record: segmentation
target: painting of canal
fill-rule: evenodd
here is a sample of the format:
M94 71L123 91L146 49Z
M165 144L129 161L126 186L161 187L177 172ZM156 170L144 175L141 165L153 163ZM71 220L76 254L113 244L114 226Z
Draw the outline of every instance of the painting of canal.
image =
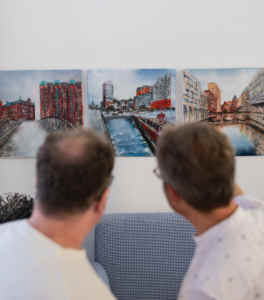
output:
M83 110L82 95L81 70L26 70L24 71L0 71L0 157L35 157L38 148L43 141L47 133L55 131L59 129L64 130L64 129L77 127L83 125Z
M117 156L151 156L155 154L156 145L157 139L163 127L170 123L175 123L176 74L176 70L166 69L147 69L125 70L105 70L91 70L87 72L87 84L88 120L89 126L98 132L109 137L113 145Z
M182 118L184 122L203 121L217 128L225 133L229 137L237 155L241 156L264 155L264 69L249 68L247 69L191 69L182 71L176 75L181 77L182 93Z

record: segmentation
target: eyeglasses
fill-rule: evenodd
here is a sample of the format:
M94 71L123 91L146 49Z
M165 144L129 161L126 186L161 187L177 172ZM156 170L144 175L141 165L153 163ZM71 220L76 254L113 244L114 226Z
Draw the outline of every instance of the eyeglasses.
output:
M160 171L158 167L156 167L153 171L153 172L157 177L158 178L162 180L162 177Z

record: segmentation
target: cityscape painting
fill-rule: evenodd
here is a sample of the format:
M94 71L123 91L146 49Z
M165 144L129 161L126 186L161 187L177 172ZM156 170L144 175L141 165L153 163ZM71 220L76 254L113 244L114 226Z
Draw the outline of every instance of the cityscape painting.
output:
M176 82L176 71L168 69L146 69L124 70L105 70L91 70L87 72L87 77L88 95L87 99L88 109L88 119L89 127L94 129L99 133L108 136L112 143L117 156L151 156L155 154L156 145L157 139L162 128L167 124L175 122Z
M183 94L181 98L182 106L182 118L185 122L194 121L204 121L224 132L229 137L237 155L241 156L264 155L264 69L247 68L249 69L191 69L182 71L176 76L181 76L181 82Z
M26 70L24 71L0 71L0 157L34 157L39 146L43 141L48 132L81 126L83 125L83 110L82 95L81 70Z

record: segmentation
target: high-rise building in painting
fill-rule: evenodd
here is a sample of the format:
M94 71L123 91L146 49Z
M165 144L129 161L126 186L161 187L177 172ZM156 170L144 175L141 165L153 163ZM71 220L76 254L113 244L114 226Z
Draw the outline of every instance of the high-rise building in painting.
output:
M81 82L76 82L72 80L68 82L62 82L58 81L50 82L42 81L40 84L40 119L49 118L56 118L61 120L65 120L69 122L75 126L82 125L83 121L82 92L82 87Z
M165 75L157 79L153 86L153 100L150 105L151 108L158 109L171 108L171 75L169 74L165 74Z
M143 85L145 86L138 87L136 91L136 95L135 99L136 107L144 106L148 107L153 99L153 87L148 85Z
M208 112L214 113L217 112L217 99L214 93L209 90L205 90L207 91L204 91L204 95L207 97L208 108Z
M241 105L244 106L247 104L248 96L247 90L244 90L241 95Z
M235 96L232 98L231 111L234 112L235 112L239 106L239 98Z
M114 97L114 87L112 82L111 81L107 81L103 83L103 89L102 93L103 91L102 99L103 97L102 102L102 107L106 107L109 102L111 103L113 101Z
M216 112L221 112L221 91L217 84L214 82L209 82L208 85L208 90L215 96L216 100Z
M185 70L184 72L183 70L184 90L184 120L187 121L196 121L201 120L207 117L207 98L203 95L201 93L201 86L200 82L194 75L189 72ZM201 100L203 100L203 103L201 103Z
M142 86L138 87L136 91L136 95L134 98L136 107L142 107L140 106L148 107L152 109L164 109L171 108L171 75L169 74L165 74L165 75L157 79L153 86L147 85Z
M258 106L259 105L263 105L264 101L264 69L260 69L252 79L248 86L246 87L244 91L246 100L247 103Z
M170 74L165 74L164 76L159 78L155 83L153 87L153 99L154 101L157 100L169 99L171 94L171 78Z

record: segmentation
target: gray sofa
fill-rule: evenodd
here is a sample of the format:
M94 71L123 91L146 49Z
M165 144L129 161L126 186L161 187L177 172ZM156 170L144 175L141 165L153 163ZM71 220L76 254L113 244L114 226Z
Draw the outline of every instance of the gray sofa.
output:
M194 230L190 223L180 216L174 213L135 213L131 214L113 214L105 215L95 229L87 237L83 245L87 252L87 256L94 266L95 270L102 279L111 289L114 295L120 300L141 299L139 300L172 299L177 299L179 288L185 273L188 267L194 251L194 243L192 237ZM7 195L0 195L0 223L19 219L29 217L31 213L33 204L33 197L17 193L10 193Z
M190 223L180 216L173 213L134 213L132 214L113 214L105 215L95 229L95 251L94 256L96 262L103 266L108 276L111 289L114 295L120 300L141 299L139 300L171 299L176 300L182 280L192 258L195 246L192 237L194 230Z

